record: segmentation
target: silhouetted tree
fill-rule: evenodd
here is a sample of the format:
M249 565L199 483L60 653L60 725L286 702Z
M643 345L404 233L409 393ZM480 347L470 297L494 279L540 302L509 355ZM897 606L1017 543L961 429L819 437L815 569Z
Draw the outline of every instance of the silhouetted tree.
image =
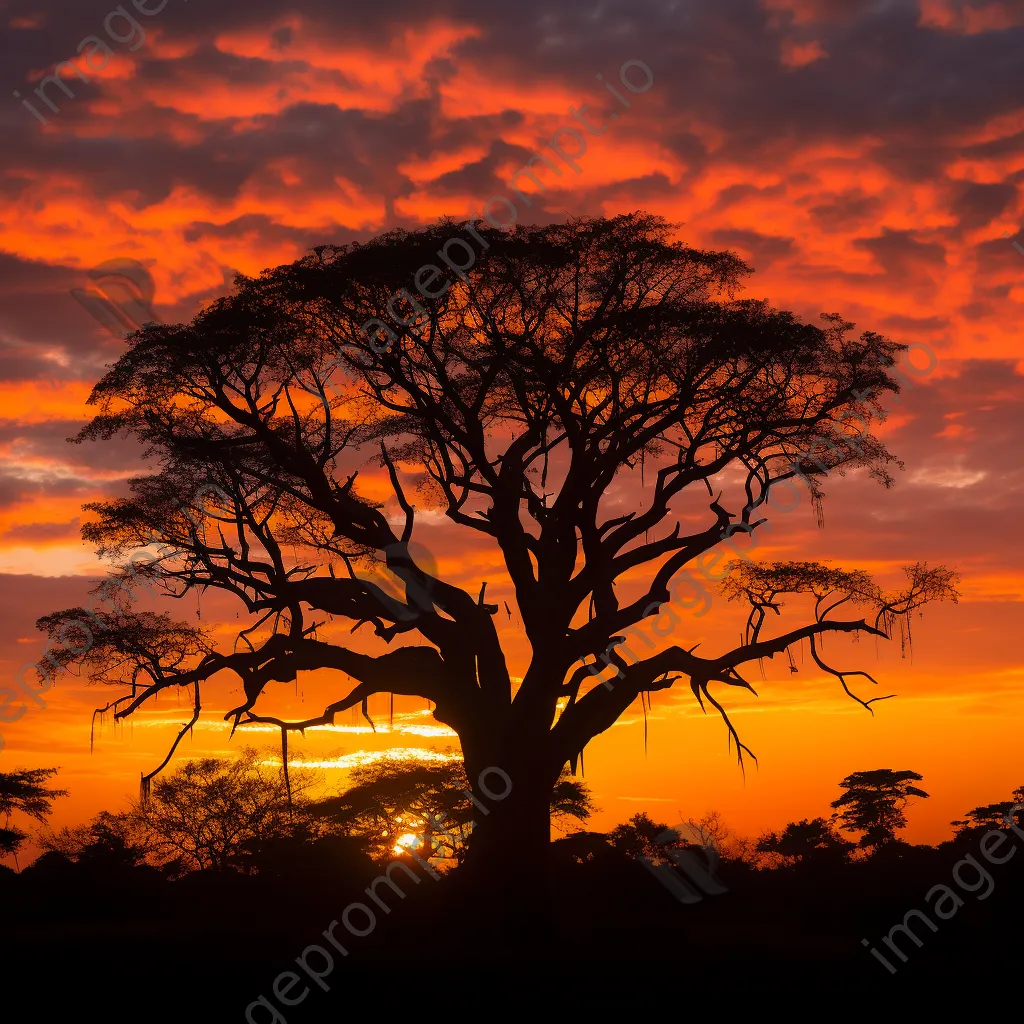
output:
M961 820L955 820L950 823L957 828L957 834L960 835L978 830L987 830L1008 827L1008 818L1013 808L1024 803L1024 785L1014 791L1010 800L983 806L976 807L965 813L965 818Z
M616 850L634 859L645 858L654 862L666 861L666 850L690 845L688 841L676 830L667 824L654 821L646 812L640 812L630 817L627 821L612 828L608 835L608 840Z
M78 826L65 826L59 832L40 835L39 844L44 851L57 853L74 862L105 866L115 869L136 867L145 862L154 852L149 832L140 815L136 811L116 812L102 811L86 824Z
M470 784L460 759L439 761L382 759L353 769L350 775L352 785L340 796L318 801L309 807L311 813L323 816L338 824L347 835L359 838L376 859L390 859L399 851L405 836L419 840L416 848L420 856L463 859L468 840L481 814L470 798ZM564 828L569 821L586 821L595 810L586 784L571 777L566 769L551 792L551 824Z
M4 822L0 829L0 857L13 856L17 865L17 853L29 836L19 828L10 826L13 813L18 812L43 824L51 813L53 800L68 795L66 790L49 789L45 783L58 773L59 768L17 769L12 772L0 772L0 816Z
M684 819L679 827L683 836L692 843L711 849L724 857L728 856L742 845L742 841L735 837L731 828L727 826L720 812L713 810L708 812L699 819L695 818Z
M965 813L965 819L951 821L950 825L957 826L957 835L981 829L985 830L1007 827L1006 819L1010 810L1014 805L1014 801L1005 801L998 803L976 807Z
M847 792L831 803L832 808L842 808L839 818L843 830L863 833L858 843L858 847L875 849L896 841L896 832L906 826L905 807L911 797L928 798L929 794L911 783L922 779L921 775L912 771L895 771L890 768L851 773L838 785Z
M855 848L855 844L842 837L827 819L819 818L788 823L781 834L767 833L758 839L754 850L759 853L775 855L788 863L811 867L830 866L844 862Z
M243 869L252 844L293 835L297 826L306 826L306 793L317 781L308 773L296 773L289 783L281 766L265 764L266 755L248 747L234 760L208 758L184 762L172 775L156 780L149 798L134 805L132 813L146 836L147 847L155 861L176 871Z
M312 812L337 824L346 835L359 838L375 859L389 859L394 856L402 838L408 835L423 840L417 849L421 856L460 857L470 831L474 810L464 791L469 785L459 760L439 761L402 761L384 759L354 768L350 774L351 785L342 795L317 801L311 807Z
M569 768L565 766L553 788L550 801L550 814L552 826L563 833L575 827L576 823L585 823L592 815L600 810L593 802L589 788L583 780L574 778Z
M102 589L107 608L58 612L39 621L51 638L50 665L80 668L98 681L131 687L104 708L120 721L167 689L190 688L197 721L204 681L227 672L240 679L245 698L225 716L235 725L272 724L287 735L323 723L381 693L424 697L459 737L473 794L490 809L475 829L466 867L514 882L518 863L544 866L552 790L591 739L608 728L641 696L682 682L722 715L740 757L746 751L713 689L748 686L743 667L829 634L890 636L895 624L927 601L955 597L952 572L913 566L904 589L886 595L863 574L812 564L737 567L730 597L750 603L747 635L736 648L699 653L681 641L629 652L626 634L645 620L663 638L680 622L668 606L687 566L740 532L755 533L773 486L799 478L819 503L825 474L862 466L887 486L892 457L871 430L885 393L900 390L890 371L904 347L829 314L818 328L760 301L732 297L748 267L733 254L689 249L659 217L639 213L503 232L449 221L415 232L395 230L365 244L319 246L299 262L236 281L237 288L184 325L147 325L91 394L101 411L78 440L134 435L151 451L159 471L132 482L130 496L92 504L83 535L122 567ZM495 622L500 606L441 577L411 552L417 518L414 494L460 529L483 537L499 553L532 655L521 682L514 685ZM131 609L127 595L142 584L180 595L212 588L233 597L243 618L236 641L219 647L211 630ZM268 686L314 669L337 672L342 690L320 713L301 720L282 719L257 707ZM814 622L763 635L764 614L792 592L817 598ZM382 562L401 584L403 602L359 574ZM448 281L433 266L457 235L464 268ZM356 483L359 466L375 459L391 496ZM513 787L500 802L490 799L495 768L505 773ZM334 617L373 633L358 648ZM814 657L847 688L852 672L826 665L815 645ZM154 560L129 562L130 551L156 544ZM705 522L672 515L700 501ZM843 603L866 607L862 617L834 618Z

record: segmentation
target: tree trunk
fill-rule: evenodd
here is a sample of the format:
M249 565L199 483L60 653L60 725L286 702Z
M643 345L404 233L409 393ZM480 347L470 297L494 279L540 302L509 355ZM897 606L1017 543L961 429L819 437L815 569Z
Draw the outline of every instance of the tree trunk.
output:
M474 802L474 822L465 862L459 873L472 932L495 952L517 958L543 956L551 932L552 908L549 875L550 835L550 799L555 780L533 765L520 761L507 773L488 768L470 773Z

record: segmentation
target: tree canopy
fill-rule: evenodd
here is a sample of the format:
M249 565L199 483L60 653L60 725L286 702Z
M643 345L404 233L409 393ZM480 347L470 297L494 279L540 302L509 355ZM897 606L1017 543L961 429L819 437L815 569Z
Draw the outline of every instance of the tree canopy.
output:
M788 823L781 833L768 833L757 840L755 852L778 855L786 863L807 867L829 866L843 863L856 845L839 835L831 823L822 817L814 819Z
M909 770L897 771L888 768L854 772L839 784L846 792L832 802L831 807L842 809L838 819L845 830L862 832L858 845L863 848L878 848L896 841L896 832L906 826L905 808L912 797L928 798L929 794L911 783L922 780L922 775Z
M626 822L616 825L608 834L608 840L615 849L633 859L645 858L653 862L662 863L666 861L666 851L690 845L677 830L673 829L666 823L654 821L647 812L638 812L630 817Z
M16 856L29 835L16 826L11 826L12 815L18 812L43 824L52 812L52 804L55 799L69 795L64 789L50 789L46 783L57 774L59 768L18 769L12 772L0 772L0 818L4 822L0 829L0 856Z
M226 671L241 680L244 698L226 714L233 728L268 722L287 735L323 723L379 693L422 697L459 736L472 789L479 797L481 773L496 766L515 782L509 797L484 820L473 845L507 848L516 834L546 844L551 790L593 737L611 726L637 698L682 682L723 716L741 759L745 751L721 701L721 688L749 687L742 668L809 639L817 662L849 691L850 673L823 662L817 641L826 634L890 636L895 624L928 601L956 598L950 571L911 565L906 588L887 594L864 574L813 564L735 565L726 596L750 605L747 634L733 650L701 653L679 641L629 663L620 650L628 633L667 605L683 569L739 532L753 534L778 484L799 480L820 503L825 476L860 467L887 486L895 459L872 432L903 346L829 313L817 327L759 300L735 298L748 267L733 254L689 248L660 217L637 213L504 232L480 226L481 258L427 293L421 275L457 228L451 221L417 231L393 231L362 245L319 246L300 261L247 278L185 325L148 325L92 392L100 410L79 441L133 435L146 445L156 471L132 481L130 495L92 504L84 536L121 567L101 589L106 609L67 609L39 621L54 645L49 662L127 688L103 709L121 720L170 687L189 687L198 720L205 681ZM414 530L425 509L496 549L532 655L520 682L514 683L483 580L477 594L446 579L413 554ZM234 598L245 620L228 646L204 627L133 609L129 595L143 585L177 596L213 589ZM339 695L311 717L290 721L261 711L260 698L271 685L314 669L338 674ZM818 598L814 622L766 634L763 622L793 592ZM383 564L404 586L404 601L365 580L365 568ZM843 604L862 606L861 617L835 617ZM340 634L333 620L347 619L359 636Z
M957 827L957 834L960 835L982 829L1004 828L1008 826L1011 813L1015 808L1024 805L1024 785L1015 789L1010 800L976 807L965 813L964 819L951 821L952 825Z

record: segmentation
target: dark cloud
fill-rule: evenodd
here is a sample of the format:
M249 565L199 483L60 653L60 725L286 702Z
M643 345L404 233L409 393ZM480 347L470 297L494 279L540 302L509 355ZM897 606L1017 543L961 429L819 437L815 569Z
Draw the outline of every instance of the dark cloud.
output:
M798 27L752 0L735 0L727 5L666 5L650 0L614 0L595 11L589 0L577 0L554 7L540 0L494 2L484 9L468 0L432 4L430 15L480 29L481 37L456 45L455 53L503 72L511 67L532 84L550 80L579 87L633 57L651 65L667 109L709 121L728 133L722 155L750 160L805 141L872 134L881 140L880 159L916 179L941 170L958 129L1013 110L1018 106L1018 72L1024 29L961 36L921 25L916 1L829 3L804 8L816 20ZM385 116L362 117L356 111L287 110L239 133L231 120L190 123L197 140L187 144L159 130L123 146L116 139L45 133L15 101L1 115L13 130L16 143L2 159L20 164L26 147L51 166L75 167L101 196L130 187L145 201L154 201L176 181L193 182L216 197L231 195L261 162L261 150L301 156L314 146L322 164L346 173L349 164L365 162L365 173L384 174L398 153L415 153L436 123L412 102ZM152 19L138 19L176 43L197 42L196 51L177 58L159 57L148 42L133 56L141 61L138 83L172 93L219 83L242 92L255 85L272 85L291 72L311 71L301 58L290 59L294 34L279 25L280 9L259 9L238 1L215 5L171 4ZM339 7L324 0L299 0L288 9L313 21L325 44L380 46L382 40L424 24L424 10L407 0ZM70 54L82 36L102 29L100 14L85 16L67 0L43 3L48 28L10 34L4 65L13 85ZM211 42L220 33L245 29L265 32L276 61L223 53ZM818 41L827 56L795 70L781 62L781 44L796 32ZM700 156L690 137L672 140L673 125L665 125L662 141L690 161ZM70 121L93 117L85 91L56 117ZM339 125L339 114L359 128L361 145L354 146ZM428 72L437 84L450 74L451 62L435 61ZM171 113L154 109L150 115L158 127ZM326 131L295 132L297 120Z
M183 233L184 240L189 243L198 243L208 239L241 239L256 233L263 239L272 242L290 242L305 250L319 244L339 244L343 241L351 241L353 232L340 230L335 232L294 228L281 224L264 214L253 213L244 215L222 224L205 221L193 221Z
M800 2L787 12L754 0L670 6L654 0L612 0L596 9L589 0L475 3L447 0L431 6L428 16L478 31L424 68L428 96L399 96L389 111L335 105L328 97L347 77L344 69L314 68L282 11L228 0L216 6L170 2L153 18L138 17L150 36L131 58L139 63L132 91L153 97L140 111L95 106L90 99L108 94L102 73L65 103L47 132L13 99L0 113L7 145L0 157L0 190L12 202L31 190L39 168L72 178L98 203L124 203L137 212L168 199L176 189L228 204L246 188L268 195L283 191L275 168L284 163L293 177L287 196L336 195L338 178L351 182L382 209L387 227L406 223L396 210L422 187L401 170L406 163L481 143L488 151L477 161L436 177L429 185L434 198L451 197L453 214L462 213L467 193L482 200L505 189L504 174L533 153L501 140L502 131L523 120L514 86L508 93L508 108L496 116L445 117L440 93L464 65L474 65L500 82L601 96L595 73L610 74L627 59L642 59L654 70L659 120L617 126L623 137L655 138L686 168L674 184L655 172L607 187L605 196L652 205L686 188L714 162L785 168L790 154L803 146L871 138L874 159L908 182L942 178L953 156L992 158L1021 152L1024 137L964 144L965 131L1019 108L1018 71L1024 28L965 35L923 25L914 0ZM69 296L83 275L62 266L58 251L38 265L0 254L0 300L0 328L15 344L0 351L0 379L45 378L47 357L20 344L66 352L65 376L92 379L122 350ZM884 201L855 189L833 192L819 182L809 213L826 233L856 229L881 268L901 279L942 263L942 244L879 226ZM104 11L61 0L13 6L10 18L36 18L43 27L7 32L2 52L11 87L19 87L71 54L84 35L103 34ZM324 47L382 49L391 40L425 31L426 11L409 0L339 7L329 0L296 0L286 10L312 24ZM263 245L297 253L314 244L365 238L369 232L339 212L334 226L296 227L279 224L271 213L251 211L221 222L197 215L182 225L185 241L219 254L219 242L257 237ZM1002 182L958 183L949 189L949 210L963 231L982 226L1012 206L1020 182L1012 175ZM206 119L172 108L175 96L275 94L295 75L307 80L307 97L279 110L253 112L247 102L236 113ZM787 232L743 226L716 236L763 267L793 252ZM785 196L787 184L737 184L724 188L711 209ZM244 57L218 49L218 38L241 33L266 36L266 56ZM823 56L800 67L786 66L783 49L790 43L817 43ZM564 214L555 188L530 208L530 219L540 223ZM186 319L201 301L225 289L219 284L163 313L166 319ZM811 181L790 167L788 184ZM696 124L713 127L714 146ZM231 272L230 257L221 255L222 271Z
M834 200L811 207L809 211L823 228L829 231L836 231L854 228L869 222L884 210L884 204L879 198L858 192L848 192L838 196Z
M0 574L0 653L8 655L5 660L18 658L20 663L37 656L42 650L42 637L35 627L35 620L41 616L62 608L87 605L90 591L99 580L80 576L47 577L28 574ZM38 641L38 646L34 647L27 644L16 644L19 639Z
M25 424L9 420L0 420L0 445L7 446L15 459L50 460L81 470L140 472L144 469L142 445L133 438L119 436L103 442L87 441L76 443L71 442L87 421L61 420L49 420L43 423Z
M94 486L85 480L53 474L21 475L16 471L0 470L0 508L8 508L31 498L48 497L69 497L80 496L84 498L95 492Z
M922 242L916 239L911 231L900 231L884 228L881 235L875 237L856 239L854 245L871 253L880 266L889 274L901 279L917 273L922 266L940 267L945 264L946 251L942 245L932 242Z
M784 196L785 188L782 184L768 187L760 187L747 183L740 183L723 188L716 199L713 209L717 211L727 209L735 204L751 198L768 198ZM700 152L704 152L703 147Z
M950 325L950 321L946 317L936 316L919 318L896 314L892 314L882 319L881 324L886 330L907 333L922 333L935 334L947 329Z
M959 216L961 228L969 230L985 226L1002 213L1015 199L1017 190L1013 185L1005 183L993 184L973 183L964 187L952 204L953 211Z
M0 539L14 544L21 543L32 544L80 538L81 521L78 517L66 523L33 523L16 525L0 533Z
M794 239L770 235L766 235L753 231L730 229L721 229L714 232L712 237L716 244L728 249L736 249L756 267L764 266L779 258L789 255L794 251Z
M87 287L89 283L84 273L62 265L27 260L0 251L0 380L10 380L94 378L104 363L112 360L124 346L105 331L72 296L71 289Z

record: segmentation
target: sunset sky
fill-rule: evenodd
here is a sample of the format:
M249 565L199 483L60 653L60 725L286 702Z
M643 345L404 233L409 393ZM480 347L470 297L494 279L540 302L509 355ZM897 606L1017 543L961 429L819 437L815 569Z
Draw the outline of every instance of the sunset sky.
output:
M931 797L911 807L908 839L937 843L967 808L1004 799L1023 782L1024 676L1020 510L1024 502L1021 315L1024 311L1024 2L1020 0L597 0L392 3L359 7L318 0L256 5L229 0L140 0L112 14L111 0L0 0L7 102L0 110L4 144L0 160L0 687L43 652L37 617L85 601L103 567L79 538L83 503L119 493L145 468L134 443L66 444L90 415L90 387L124 348L70 293L96 285L85 272L109 259L135 259L151 273L159 319L181 322L243 275L297 259L315 244L367 239L384 230L477 213L535 153L561 160L548 142L570 126L587 147L559 135L572 161L519 216L524 223L645 210L665 216L689 245L735 251L755 269L744 291L812 320L829 311L912 346L911 388L893 401L881 436L906 466L889 491L855 473L827 482L823 530L805 500L793 512L775 512L757 556L825 560L867 568L892 585L907 562L945 563L962 574L962 600L914 618L912 648L828 640L836 661L873 672L890 699L869 715L812 665L767 664L759 695L721 694L759 763L740 772L718 716L701 714L687 688L655 695L645 728L641 705L586 749L585 766L603 829L642 809L669 823L717 809L737 833L750 835L827 812L845 774L878 767L918 770ZM65 678L16 722L1 722L0 769L61 765L58 823L78 823L103 808L124 807L189 713L168 698L123 726L100 725L90 754L90 712L116 694ZM392 729L383 697L371 703L376 735L357 713L292 745L296 761L320 767L329 786L343 785L345 768L389 749L444 757L456 738L413 701L399 701ZM499 601L510 597L495 553L428 513L417 538L448 576ZM181 758L273 744L274 732L229 735L220 715L234 702L230 682L207 691L208 709ZM734 643L744 615L716 593L706 616L683 610L672 643ZM303 677L269 694L266 709L298 717L318 713L337 680ZM224 601L191 598L173 611L230 638L236 609ZM526 668L516 617L500 622L515 672ZM648 66L654 82L645 92L626 92L619 70L630 61L635 84ZM69 57L61 81L37 97L38 82ZM587 133L572 114L586 105L601 134Z

